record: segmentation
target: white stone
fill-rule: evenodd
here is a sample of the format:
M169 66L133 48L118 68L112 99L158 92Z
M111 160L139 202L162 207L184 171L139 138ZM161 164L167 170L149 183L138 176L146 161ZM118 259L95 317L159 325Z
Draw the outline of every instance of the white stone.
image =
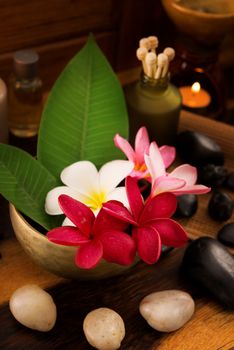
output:
M141 314L146 320L151 327L159 331L164 332L171 332L176 330L182 327L192 316L194 312L195 306L194 302L192 298L188 293L178 290L166 290L164 291L156 292L148 295L141 301L139 309Z
M113 310L106 308L98 308L88 313L84 320L83 324L83 328L86 338L90 345L100 350L113 350L117 349L121 346L121 342L125 335L125 328L123 320L120 315Z
M57 313L56 307L51 296L37 285L29 284L19 288L14 292L10 299L9 305L12 313L16 320L25 326L29 328L44 332L48 331L52 329L56 321Z

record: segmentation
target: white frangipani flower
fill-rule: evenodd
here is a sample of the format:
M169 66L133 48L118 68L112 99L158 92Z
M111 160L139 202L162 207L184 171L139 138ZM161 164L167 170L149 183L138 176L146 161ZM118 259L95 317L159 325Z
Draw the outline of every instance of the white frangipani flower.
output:
M125 160L115 160L104 164L98 172L94 164L89 161L81 161L74 163L63 170L60 177L65 186L60 186L55 188L48 192L45 203L45 211L51 215L58 215L63 213L58 202L58 197L62 194L66 194L79 201L91 208L94 213L97 214L101 208L102 204L110 200L118 200L128 207L128 202L125 187L116 187L126 176L130 174L134 167L132 162ZM66 218L63 224L70 224L70 220Z

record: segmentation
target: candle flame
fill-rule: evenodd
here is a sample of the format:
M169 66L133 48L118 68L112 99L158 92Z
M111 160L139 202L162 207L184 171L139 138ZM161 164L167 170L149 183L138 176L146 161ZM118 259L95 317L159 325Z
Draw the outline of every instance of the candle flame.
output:
M192 86L191 88L193 93L198 93L199 92L201 87L200 88L200 83L199 82L195 82Z

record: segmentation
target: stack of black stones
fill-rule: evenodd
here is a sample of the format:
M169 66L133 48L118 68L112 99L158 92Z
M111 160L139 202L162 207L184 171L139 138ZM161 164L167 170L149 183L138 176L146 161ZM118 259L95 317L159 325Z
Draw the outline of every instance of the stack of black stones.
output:
M224 225L217 233L217 240L210 237L202 237L190 243L185 252L182 264L182 271L186 277L193 283L205 290L210 292L227 308L234 309L234 258L225 246L234 247L234 222L225 223L232 215L234 207L234 203L232 197L224 189L234 191L234 173L229 171L224 166L224 155L220 147L216 142L205 135L197 132L189 131L184 131L178 135L176 146L178 154L183 161L197 167L199 183L203 184L212 188L212 191L207 210L208 214L212 219L220 222L224 222ZM176 217L190 217L195 214L198 206L197 196L191 194L178 197L178 205L176 213Z

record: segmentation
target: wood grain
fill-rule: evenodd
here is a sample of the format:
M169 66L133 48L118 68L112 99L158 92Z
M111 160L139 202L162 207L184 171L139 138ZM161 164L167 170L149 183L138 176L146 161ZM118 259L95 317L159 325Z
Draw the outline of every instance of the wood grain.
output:
M98 32L110 30L116 27L116 22L118 11L118 6L121 6L121 1L115 5L115 12L113 8L113 0L102 0L101 2L90 0L81 1L75 0L62 0L58 1L54 0L39 0L35 1L25 0L21 1L9 0L6 2L1 0L0 43L0 53L8 52L27 47L36 46L57 42L61 40L74 38L85 33L86 35L91 31L100 30Z
M118 32L118 28L120 24L122 15L123 1L104 0L100 2L89 0L40 0L36 1L22 0L20 1L10 0L6 2L0 0L0 76L7 82L13 69L13 52L20 49L31 48L35 49L40 55L40 75L44 84L44 89L50 89L55 80L68 62L80 49L84 44L90 32L94 33L100 46L110 62L114 67L116 55Z
M35 1L25 0L11 0L7 1L0 0L0 76L7 82L12 71L12 62L13 52L20 49L31 48L36 50L40 56L40 74L44 83L45 90L50 89L59 74L72 57L77 53L86 40L90 31L94 34L102 50L115 70L122 70L139 65L135 53L139 39L146 35L150 35L156 31L159 35L160 24L164 17L159 20L161 4L152 0L135 2L134 0L105 0L101 1L89 0L39 0Z
M37 51L40 57L39 65L39 69L40 77L42 78L44 91L50 90L55 81L59 75L66 65L72 58L81 48L86 42L88 33L79 37L65 40L61 40L50 44L44 44L40 46L29 46ZM95 38L98 44L104 53L107 57L110 63L114 66L115 62L115 56L114 56L117 43L117 35L116 31L107 31L109 32L96 33ZM13 59L13 54L14 53L11 52L0 55L0 76L8 83L9 77L12 73Z
M31 283L35 283L39 285L43 288L47 288L57 283L64 281L64 279L57 276L46 271L34 263L24 252L16 239L11 239L1 242L0 245L1 256L0 263L0 283L1 287L0 300L0 304L8 300L16 288L17 288L24 284Z
M160 1L149 0L145 1L125 0L105 0L101 1L89 0L39 0L35 1L25 0L10 0L6 1L0 0L0 77L7 82L12 71L12 62L13 52L20 49L29 48L35 49L40 54L40 72L44 85L45 91L50 89L61 71L69 61L79 50L84 44L89 33L92 32L115 71L123 71L140 65L135 53L140 38L156 33L161 37L161 45L164 40L165 30L165 16Z

